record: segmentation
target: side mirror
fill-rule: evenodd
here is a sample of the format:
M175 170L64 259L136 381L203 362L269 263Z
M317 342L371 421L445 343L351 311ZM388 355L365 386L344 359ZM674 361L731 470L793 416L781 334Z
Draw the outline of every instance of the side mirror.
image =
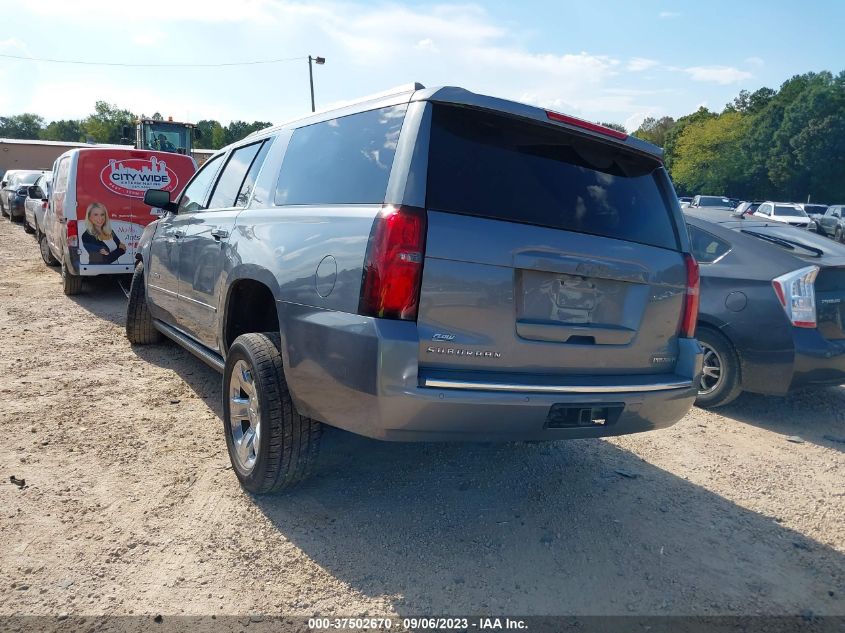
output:
M127 139L127 140L132 138L132 130L130 126L125 125L123 126L122 127L122 134L123 138Z
M154 208L158 208L164 211L176 212L176 205L170 201L170 192L158 189L148 189L144 195L144 204Z
M0 183L0 187L1 187L5 188L8 184L8 181L4 180L1 182Z
M193 127L194 133L194 138L198 140L202 139L202 133L200 129L196 127L194 129Z

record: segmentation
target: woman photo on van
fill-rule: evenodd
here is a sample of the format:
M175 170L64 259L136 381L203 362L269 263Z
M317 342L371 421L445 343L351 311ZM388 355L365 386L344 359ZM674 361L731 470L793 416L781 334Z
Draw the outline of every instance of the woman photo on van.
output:
M112 264L126 252L126 247L120 240L117 234L112 228L108 215L107 208L102 203L94 202L87 207L85 224L86 228L81 237L82 244L89 256L89 264Z

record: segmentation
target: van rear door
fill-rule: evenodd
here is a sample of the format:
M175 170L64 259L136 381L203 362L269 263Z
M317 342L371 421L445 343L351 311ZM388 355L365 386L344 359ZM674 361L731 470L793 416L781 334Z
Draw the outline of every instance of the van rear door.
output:
M420 376L425 380L445 376L522 384L566 382L560 378L582 376L605 383L660 382L654 375L672 376L678 355L678 332L684 306L687 275L672 206L674 193L659 159L611 141L606 142L551 124L545 125L484 110L435 103L432 114L426 196L428 227L418 319Z

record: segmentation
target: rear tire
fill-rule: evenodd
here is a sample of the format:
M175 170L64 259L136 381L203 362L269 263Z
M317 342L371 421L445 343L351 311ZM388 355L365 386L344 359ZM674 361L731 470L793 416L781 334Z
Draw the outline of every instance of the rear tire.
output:
M231 346L226 358L223 380L223 421L227 447L233 468L242 486L252 494L264 494L289 489L307 477L318 455L322 424L300 415L295 408L286 384L280 351L280 336L275 333L250 333L239 336Z
M69 269L65 261L62 261L61 266L61 274L64 294L68 296L79 294L82 289L82 278L79 276L72 273Z
M126 327L126 336L130 343L143 345L158 343L162 337L161 333L154 327L153 322L146 299L143 262L139 262L134 271L130 288L127 310Z
M57 266L59 263L57 259L53 255L51 251L45 234L38 229L36 237L39 243L39 247L42 259L46 265L53 267Z
M700 379L698 396L695 402L696 406L704 408L712 408L725 405L736 399L741 393L741 380L739 359L733 346L725 336L713 329L706 327L699 327L696 336L704 351L704 365L702 375Z

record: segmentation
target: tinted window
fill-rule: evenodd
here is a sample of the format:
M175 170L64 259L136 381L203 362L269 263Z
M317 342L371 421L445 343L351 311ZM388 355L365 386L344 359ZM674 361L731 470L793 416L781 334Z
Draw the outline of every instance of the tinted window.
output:
M428 170L427 203L428 208L588 233L675 249L677 242L671 211L674 198L658 161L620 148L574 135L560 129L475 110L434 105Z
M356 114L300 128L294 131L284 157L275 195L275 203L279 205L312 204L326 204L383 203L398 139L406 109L406 104Z
M784 205L775 205L775 215L779 216L800 217L806 217L806 213L800 209L796 207Z
M262 144L249 169L238 193L235 204L236 207L245 207L247 204L252 193L257 177L270 146L271 141L267 141Z
M178 213L190 213L200 211L206 208L205 204L210 186L216 174L220 164L220 155L207 161L199 170L191 181L186 187L180 199L179 204Z
M707 232L690 225L689 230L691 245L691 250L694 256L699 263L712 263L730 251L731 245L727 242L718 238Z
M714 206L731 207L732 205L730 200L726 198L717 197L713 196L700 196L698 205L703 207L710 206Z
M208 208L213 209L226 208L235 206L236 199L251 164L262 144L257 142L234 150L231 154L215 186Z

